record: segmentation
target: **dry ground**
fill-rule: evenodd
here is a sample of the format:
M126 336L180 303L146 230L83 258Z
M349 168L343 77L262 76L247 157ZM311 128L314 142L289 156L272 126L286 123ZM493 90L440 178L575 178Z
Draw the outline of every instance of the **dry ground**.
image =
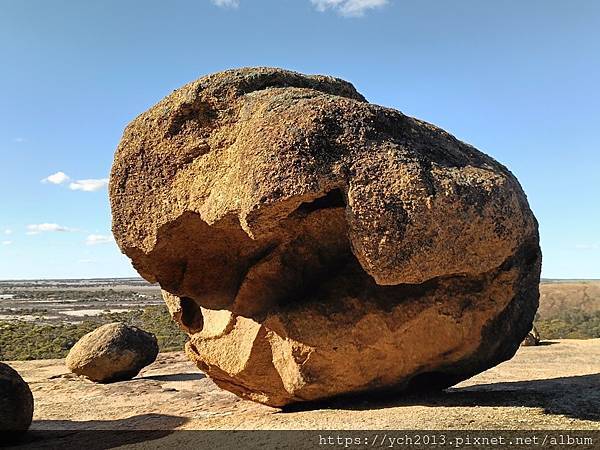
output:
M178 352L160 354L157 361L131 381L101 385L67 373L62 360L44 360L10 363L30 384L35 400L35 413L32 430L133 429L497 429L600 429L600 339L588 340L563 340L536 347L522 347L514 358L443 393L381 399L341 400L291 411L282 411L243 400L217 387Z

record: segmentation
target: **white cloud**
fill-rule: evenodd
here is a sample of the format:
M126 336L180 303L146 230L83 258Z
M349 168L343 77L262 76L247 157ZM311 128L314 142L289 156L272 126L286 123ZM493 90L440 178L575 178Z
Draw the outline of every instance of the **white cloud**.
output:
M13 138L13 142L18 143L22 143L26 142L26 139L21 137L15 137L17 138Z
M91 179L77 180L69 184L69 189L74 190L78 190L87 192L91 192L100 190L106 187L109 182L108 178L104 178L102 179Z
M363 16L366 11L372 9L382 7L388 4L390 0L310 0L317 10L322 12L328 9L332 9L345 16L356 17Z
M323 12L329 9L334 10L343 16L354 17L358 17L363 16L366 11L384 6L388 4L390 0L310 0L317 10ZM240 0L211 0L213 4L220 7L227 8L238 8L240 4Z
M60 170L59 172L54 173L43 179L40 181L43 183L62 184L70 180L70 177Z
M43 232L74 232L78 230L66 227L53 223L43 223L41 224L32 224L27 226L27 230L28 230L26 234L30 235L34 235Z
M86 241L86 245L93 245L104 244L113 242L113 237L109 235L108 235L91 234L87 236Z
M329 8L339 7L339 6L347 0L310 0L312 4L316 7L317 10L322 12Z
M1 242L3 246L7 246L12 244L14 242L9 240L5 240Z
M13 233L12 229L5 229L4 232L5 235L11 235Z
M69 183L69 189L87 192L92 192L100 190L106 187L109 182L108 178L102 178L100 179L89 179L75 180ZM41 180L44 183L50 183L58 185L64 184L72 179L69 176L63 172L59 171Z
M220 7L231 8L237 8L239 5L239 0L211 0L213 4Z

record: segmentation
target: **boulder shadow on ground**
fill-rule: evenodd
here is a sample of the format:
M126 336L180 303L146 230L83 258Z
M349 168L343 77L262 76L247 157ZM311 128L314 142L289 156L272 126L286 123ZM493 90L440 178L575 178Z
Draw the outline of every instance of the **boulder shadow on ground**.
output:
M139 377L134 379L141 380L148 380L168 382L171 381L191 381L198 380L202 379L206 377L203 373L187 373L171 374L151 375L147 375Z
M553 345L561 343L558 341L542 340L535 346L546 346Z
M72 421L68 420L39 420L33 422L32 429L22 436L14 436L9 442L10 448L23 449L54 449L58 448L62 450L72 449L103 450L126 445L138 444L162 438L171 434L175 428L187 422L188 418L159 414L145 414L122 419L110 420Z
M474 407L478 406L497 407L521 407L542 408L546 414L563 415L576 419L600 422L600 374L585 375L524 381L506 382L474 385L466 387L450 388L440 392L380 393L349 397L341 397L325 402L290 405L281 412L293 412L311 409L326 409L357 410L380 409L405 406Z

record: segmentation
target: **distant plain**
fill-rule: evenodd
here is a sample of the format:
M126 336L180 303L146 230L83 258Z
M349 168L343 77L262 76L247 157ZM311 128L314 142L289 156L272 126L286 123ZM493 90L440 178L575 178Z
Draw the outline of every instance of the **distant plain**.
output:
M24 360L58 358L64 357L72 345L84 334L105 323L116 321L122 321L142 327L156 334L162 351L180 350L185 340L185 336L170 319L161 297L160 288L140 278L111 278L107 279L42 280L26 280L0 281L0 360ZM540 286L540 304L535 323L543 340L600 338L600 280L555 280L545 279Z

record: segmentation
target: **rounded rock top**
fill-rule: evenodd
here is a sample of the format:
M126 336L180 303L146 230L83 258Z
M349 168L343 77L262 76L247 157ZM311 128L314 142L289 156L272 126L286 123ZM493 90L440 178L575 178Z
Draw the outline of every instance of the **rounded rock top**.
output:
M141 369L154 362L158 353L158 345L156 337L152 334L133 326L117 322L104 325L85 335L72 347L66 359L66 366L72 373L85 376L94 381L101 382L110 382L130 379L137 375Z
M23 432L27 430L31 424L33 415L34 405L34 401L32 393L28 385L19 374L18 372L6 364L0 362L0 432Z

